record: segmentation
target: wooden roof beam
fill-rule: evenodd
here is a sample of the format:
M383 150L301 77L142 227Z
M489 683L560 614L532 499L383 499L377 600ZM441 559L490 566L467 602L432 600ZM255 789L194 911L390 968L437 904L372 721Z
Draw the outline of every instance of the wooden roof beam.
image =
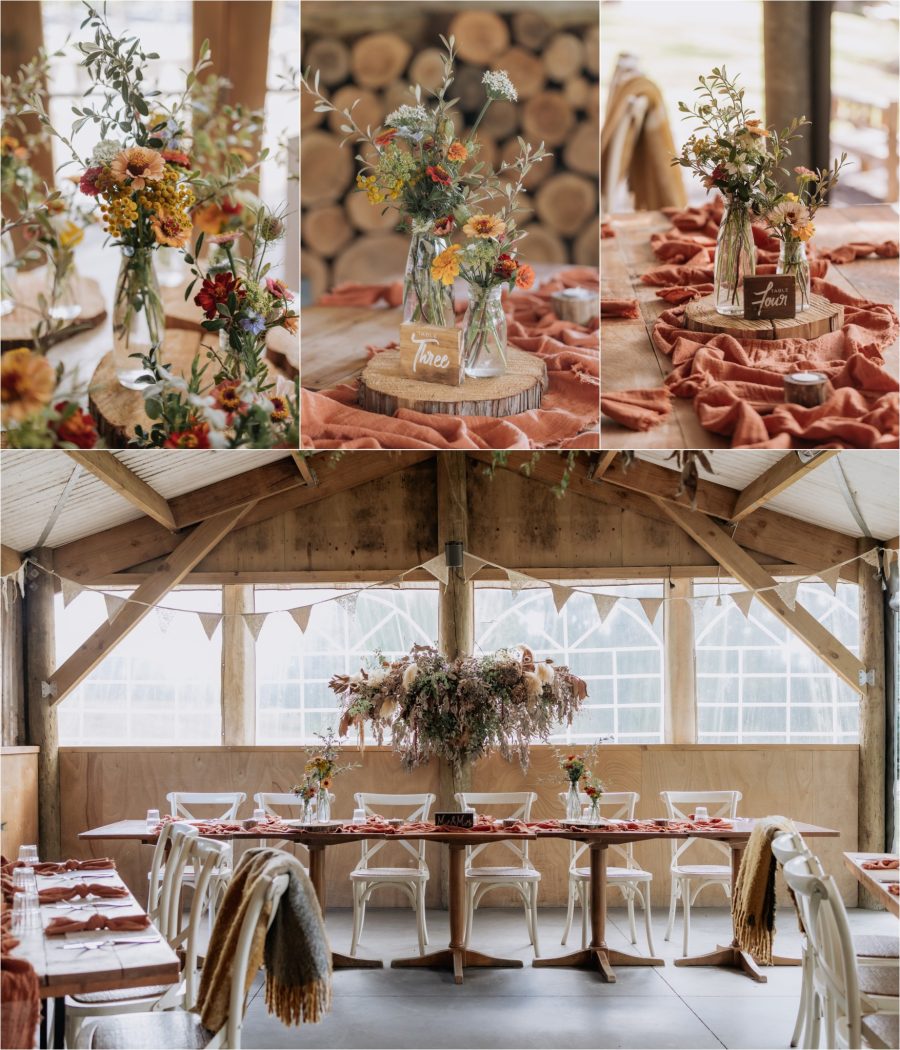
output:
M117 458L115 454L106 450L86 451L67 450L66 454L83 468L125 499L142 512L169 530L175 532L177 528L173 514L167 500Z
M174 587L247 515L254 504L250 504L213 517L199 525L181 540L172 552L136 590L114 618L101 626L54 672L51 684L51 704L59 703L76 687L151 610Z
M712 556L726 572L749 590L774 587L777 582L713 520L707 515L658 498L654 500L665 514ZM860 674L865 671L863 663L823 626L815 617L798 603L792 611L775 590L762 590L755 597L783 621L798 638L856 692L864 695L866 688L860 681Z
M602 452L589 472L589 476L591 480L598 481L603 478L607 471L615 460L619 452L615 450Z
M749 484L738 494L730 520L733 523L739 522L835 456L838 450L825 450L817 452L786 452L780 460Z
M17 572L22 564L23 558L20 553L5 545L0 544L0 576L5 577Z
M298 451L291 451L290 454L295 464L298 471L306 484L310 486L317 486L318 480L309 463L309 457Z

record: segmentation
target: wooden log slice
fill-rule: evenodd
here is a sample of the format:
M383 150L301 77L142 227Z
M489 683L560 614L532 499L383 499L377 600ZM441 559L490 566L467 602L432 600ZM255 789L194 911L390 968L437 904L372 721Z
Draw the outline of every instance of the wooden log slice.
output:
M353 176L353 151L351 147L341 148L339 138L327 132L314 130L303 135L301 141L301 162L300 197L303 204L309 206L333 202L342 197Z
M581 72L584 54L582 41L579 37L572 33L561 32L556 34L550 41L543 53L543 65L549 78L557 82L562 82Z
M199 289L199 281L190 297L185 301L184 294L187 283L183 286L167 287L161 287L161 293L165 314L166 330L177 329L196 332L200 330L200 326L204 316L204 311L193 302L194 295Z
M451 90L451 96L459 98L459 106L463 111L478 113L485 100L485 91L482 82L483 71L473 66L462 65L457 70ZM409 101L408 92L405 101Z
M318 71L320 76L320 83L330 87L342 83L347 79L350 69L350 51L342 41L329 37L320 37L310 44L305 55L304 68L310 67L313 72Z
M573 262L582 265L599 266L600 242L600 223L599 216L595 216L591 223L574 239Z
M385 209L384 205L375 205L370 203L365 193L353 190L344 198L343 207L352 225L358 230L365 232L390 231L396 227L399 218L396 210L391 208Z
M527 9L513 14L512 21L513 36L516 42L534 51L539 51L554 30L551 24L544 16Z
M554 172L556 165L555 155L551 153L540 162L533 165L524 180L524 186L526 190L533 191ZM514 163L520 152L518 139L514 137L507 140L500 153L500 159L510 164ZM500 176L501 181L515 182L517 175L514 171L510 171Z
M385 87L382 93L382 106L385 116L403 105L415 105L415 96L410 90L410 84L404 80L396 80ZM454 83L454 91L456 86Z
M512 46L494 62L494 69L506 71L516 89L519 100L525 100L534 96L544 87L546 76L544 65L539 57L532 52L519 46Z
M563 172L554 175L541 185L535 196L534 207L539 218L544 225L564 236L573 236L581 232L584 226L596 213L596 182L570 172Z
M359 100L351 112L357 124L364 129L370 125L373 132L381 126L381 122L385 114L384 104L376 93L353 85L346 85L333 92L332 101L339 109L348 109ZM346 124L346 120L341 113L329 113L327 119L329 128L343 139L346 133L341 132L341 126ZM343 149L355 152L355 145L351 139Z
M569 261L567 249L562 239L553 231L537 223L532 223L526 227L528 236L521 242L521 250L529 263L541 262L550 263L565 263Z
M592 121L583 121L578 124L566 143L563 150L563 157L566 167L580 174L595 177L599 175L600 165L600 146L599 125Z
M594 77L599 77L600 59L599 25L595 22L588 27L583 36L584 50L584 68Z
M50 278L45 266L30 271L21 272L12 278L13 293L17 303L16 307L0 321L2 350L33 346L32 332L39 319L37 300L39 295L48 295ZM79 333L99 326L106 318L106 304L99 284L93 279L79 274L74 279L76 296L82 307L82 313L71 321L64 324L51 338L54 345Z
M351 56L351 65L356 83L367 88L379 88L384 87L401 76L407 66L412 50L411 45L401 37L391 32L379 32L364 36L354 43Z
M506 138L514 134L518 130L520 116L518 104L506 101L493 101L488 109L476 134L484 133L498 140Z
M419 84L424 92L437 91L443 81L444 59L444 53L436 47L423 49L413 59L409 68L409 79L412 84Z
M509 31L505 22L498 14L486 10L470 9L462 12L452 20L449 33L455 37L458 54L461 59L474 65L489 65L509 47Z
M392 416L401 408L428 414L503 417L538 408L548 384L546 367L542 359L532 354L509 347L507 372L502 376L484 379L467 379L457 387L411 379L399 371L399 351L384 351L375 355L363 370L359 383L358 402L365 410Z
M584 76L576 76L566 80L563 86L563 93L567 101L576 109L580 110L586 108L590 96L591 88L590 82Z
M306 249L301 249L301 301L304 305L313 304L331 287L331 269L328 263L313 252Z
M334 264L333 278L336 285L350 280L365 283L382 283L391 278L399 277L404 273L410 242L409 237L392 233L370 235L359 238L338 256Z
M301 118L300 125L302 131L307 131L321 124L325 117L325 113L314 110L318 100L312 95L305 90L300 93Z
M325 258L331 258L344 248L352 239L354 234L343 207L339 205L311 209L303 216L302 229L302 238L306 245Z
M522 110L522 125L527 139L535 145L542 141L549 147L560 145L566 140L575 122L575 113L573 108L560 91L543 91L526 102Z
M770 340L785 339L810 340L841 328L843 324L843 308L818 295L810 295L810 308L791 319L765 320L748 320L739 316L725 316L716 312L712 295L686 304L684 315L684 327L689 330L732 335L737 338Z

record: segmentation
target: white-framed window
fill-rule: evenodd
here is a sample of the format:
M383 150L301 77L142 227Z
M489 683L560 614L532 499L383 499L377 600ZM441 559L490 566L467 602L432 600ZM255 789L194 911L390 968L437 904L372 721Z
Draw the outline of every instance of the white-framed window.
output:
M160 604L165 608L152 611L130 632L71 694L60 702L58 710L59 743L64 746L119 745L215 745L221 743L221 627L209 640L196 614L182 610L221 612L221 589L182 589L168 593ZM56 649L58 666L108 619L104 595L86 589L64 609L61 594L55 598ZM127 598L131 590L111 592Z
M538 659L549 659L566 666L586 681L589 696L570 727L561 725L551 738L555 742L592 742L603 736L611 736L615 742L660 743L664 741L664 689L663 615L661 610L651 626L637 601L618 601L602 625L591 595L575 592L558 615L549 588L525 588L516 595L508 585L476 582L475 597L476 623L476 650L485 652L526 643ZM608 584L584 586L584 590L615 594L622 598L663 597L662 582L647 582L639 584Z
M697 583L694 588L695 597L722 595L721 605L710 601L695 615L698 743L855 743L858 738L858 696L777 617L758 600L753 600L747 620L727 596L731 591L744 589L732 583ZM825 583L801 583L797 601L853 653L858 653L858 589L855 584L840 582L835 596Z
M368 662L377 649L389 660L406 653L413 644L435 645L438 629L438 584L407 585L400 589L374 587L358 595L355 611L326 598L342 594L340 589L306 588L255 588L256 612L272 612L319 601L302 636L289 614L268 616L258 638L256 649L257 705L256 743L293 745L317 743L315 735L329 728L337 729L338 699L327 685L334 674L352 674Z

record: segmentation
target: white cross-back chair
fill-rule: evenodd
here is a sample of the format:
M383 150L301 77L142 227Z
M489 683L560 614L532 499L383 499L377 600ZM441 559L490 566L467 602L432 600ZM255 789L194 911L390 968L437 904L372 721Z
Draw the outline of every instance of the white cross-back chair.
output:
M158 899L154 925L173 950L183 953L184 963L179 984L116 990L67 997L65 1005L66 1027L66 1045L71 1048L89 1046L93 1023L101 1018L126 1013L154 1012L182 1006L188 1010L195 1001L197 990L197 962L199 954L201 921L204 913L203 899L220 861L225 845L200 839L196 828L178 823L166 826L169 858ZM185 916L180 905L181 876L189 864L196 872L196 889L189 912Z
M118 1016L100 1021L94 1028L89 1046L94 1050L119 1050L123 1047L187 1047L199 1050L240 1050L243 1024L247 1003L245 989L249 987L255 974L248 974L252 939L264 906L268 902L270 922L275 918L280 900L287 888L289 879L287 873L273 877L262 877L255 882L239 935L231 977L228 1017L225 1024L214 1034L201 1025L199 1015L184 1009ZM207 957L207 964L216 966L216 959Z
M236 821L238 809L248 796L243 792L169 792L166 797L170 808L170 815L179 819L187 820ZM210 931L214 922L218 902L230 878L233 867L233 848L231 842L226 842L226 850L222 854L220 867L211 881L207 895L209 910ZM182 885L194 888L195 879L193 870L189 865L183 874ZM216 809L212 815L195 811L198 806Z
M897 969L876 966L859 967L845 907L835 880L824 873L816 858L807 852L796 856L784 865L783 872L786 883L793 891L807 939L807 950L811 958L812 992L805 1030L805 1047L819 1047L822 1019L825 1023L825 1043L826 1047L857 1048L862 1046L863 1029L868 1027L871 1015L893 1015L886 1019L887 1026L896 1028L898 1004Z
M725 857L725 864L692 864L686 861L685 854L701 840L694 838L671 842L671 854L670 871L671 879L669 913L665 940L670 940L674 927L678 898L682 900L684 923L682 956L688 955L690 928L690 910L699 894L707 887L718 885L730 899L732 877L730 848L724 843L702 840ZM697 806L706 806L710 818L735 819L742 795L740 791L662 791L660 794L666 806L668 819L687 820Z
M425 840L420 839L416 844L402 839L397 843L415 859L410 867L374 867L371 862L388 840L362 840L360 861L350 875L353 897L353 927L351 955L355 957L365 919L366 906L375 890L387 886L393 886L401 890L408 898L416 916L419 950L422 955L428 942L425 909L425 894L430 873L425 858ZM402 808L408 822L427 821L436 797L433 793L409 794L387 794L360 792L355 794L356 808L365 810L366 816L377 814L384 815L382 810Z
M610 845L609 854L622 862L620 866L607 866L607 884L621 891L626 901L632 945L637 943L635 916L635 899L639 900L644 912L645 926L649 955L656 955L652 937L650 892L653 875L642 869L635 861L633 844L624 845ZM582 912L582 947L586 949L588 941L590 866L579 866L578 862L589 848L587 844L573 841L569 843L570 854L568 880L567 918L561 943L566 944L573 920L576 897ZM640 797L637 792L603 792L599 807L600 815L612 820L633 820L637 803ZM586 794L578 792L582 806L590 804L590 800ZM567 792L559 792L561 807L566 808Z
M486 893L498 888L511 889L519 895L523 903L528 934L536 957L540 956L537 926L537 899L541 873L536 870L529 856L529 845L527 841L503 840L495 844L492 843L466 848L466 934L465 943L468 948L474 919L474 913ZM533 792L466 793L455 795L460 809L473 808L477 811L493 813L495 806L511 807L512 811L506 815L509 819L529 820L532 807L538 796ZM502 846L514 853L517 863L506 867L500 866L476 865L473 861L488 845Z

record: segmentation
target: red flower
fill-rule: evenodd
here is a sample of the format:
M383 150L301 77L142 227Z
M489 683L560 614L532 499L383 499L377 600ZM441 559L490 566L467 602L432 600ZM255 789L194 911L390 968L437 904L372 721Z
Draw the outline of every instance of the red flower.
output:
M435 221L433 228L433 233L437 236L445 236L451 233L455 225L455 221L453 215L449 215Z
M450 186L452 182L450 175L443 167L439 165L426 167L426 172L434 182L446 186Z
M533 286L535 279L535 273L532 267L526 264L522 264L518 269L516 273L515 283L516 287L524 290L528 290Z
M373 139L375 147L383 147L390 143L397 134L397 129L388 128Z
M217 273L211 281L209 277L204 278L201 289L194 298L194 302L204 310L207 319L214 319L217 315L217 304L227 302L229 295L233 292L241 299L245 293L240 287L240 281L230 272Z
M494 275L500 276L505 280L516 274L518 267L518 263L512 256L507 253L501 253L498 258L493 271Z
M282 422L286 421L289 417L288 405L284 398L277 396L271 396L269 399L272 405L272 411L269 417L273 423Z
M237 215L241 213L243 209L243 205L241 203L233 201L229 198L225 197L221 203L221 210L227 215Z
M176 150L163 150L162 153L163 160L167 163L186 169L191 169L191 162L189 156L184 152Z
M79 186L80 191L89 196L95 197L99 195L100 190L97 184L98 177L104 169L98 165L85 170L80 179Z
M209 428L208 423L201 423L187 430L173 433L169 436L163 446L164 448L185 449L210 449L208 432Z
M80 407L76 407L73 412L67 412L70 403L64 401L58 403L54 408L65 417L49 423L49 428L56 436L59 442L70 443L82 449L94 449L98 438L95 422L91 415L83 411Z

